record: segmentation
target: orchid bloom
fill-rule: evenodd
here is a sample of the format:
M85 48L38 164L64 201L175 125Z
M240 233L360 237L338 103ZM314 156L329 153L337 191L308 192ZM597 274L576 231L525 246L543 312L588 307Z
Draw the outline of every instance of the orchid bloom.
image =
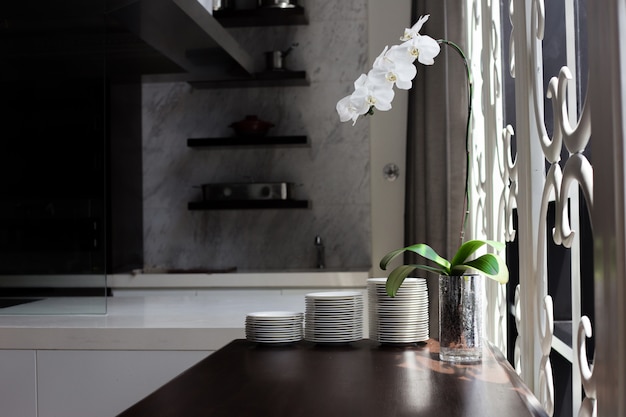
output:
M426 35L420 35L413 38L400 45L407 48L410 54L416 58L421 63L425 65L430 65L434 64L434 58L440 53L440 47L437 41Z
M428 20L430 15L425 15L420 17L416 23L410 28L406 28L403 35L400 39L402 41L407 41L416 37L421 36L419 32L424 23Z
M354 125L359 116L368 113L372 107L380 111L386 111L391 109L391 102L395 96L392 86L376 77L370 78L367 75L363 74L354 82L355 90L350 96L345 97L337 103L337 110L340 116L341 121L352 120Z
M340 118L340 122L345 122L352 119L354 125L360 115L359 110L356 105L357 104L352 102L352 95L343 98L337 103L336 108Z
M410 28L406 28L403 35L400 40L405 42L401 45L407 48L411 55L421 63L425 65L432 65L434 62L434 58L440 53L440 47L437 41L427 35L421 35L419 32L424 24L428 19L430 15L425 15L420 17L416 23Z
M413 78L417 75L417 70L413 63L411 55L406 52L397 53L399 47L395 45L390 50L387 46L375 61L372 69L368 75L368 77L387 81L393 87L394 83L398 88L407 90L411 88Z
M391 102L393 99L395 94L391 85L386 82L382 82L378 78L361 75L355 82L355 91L352 95L357 102L362 99L364 103L368 105L368 110L362 113L363 115L369 111L369 107L374 107L378 110L383 111L391 110Z

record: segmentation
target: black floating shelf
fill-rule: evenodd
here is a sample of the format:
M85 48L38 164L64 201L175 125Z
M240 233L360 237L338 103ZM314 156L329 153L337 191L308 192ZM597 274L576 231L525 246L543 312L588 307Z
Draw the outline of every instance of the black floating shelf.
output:
M227 147L250 146L272 146L276 145L289 146L300 146L307 145L308 141L306 136L264 136L260 137L250 136L236 136L232 137L200 138L191 138L187 140L187 146L194 148Z
M260 7L255 9L237 10L229 9L214 11L213 16L223 27L270 26L301 25L305 25L309 23L303 7L299 6L288 8L276 8Z
M245 78L239 78L215 80L193 80L188 82L193 88L202 89L240 88L277 87L308 86L309 82L305 71L278 70L274 71L266 71L253 74L249 77Z
M188 210L222 210L245 209L305 209L309 207L309 204L307 200L221 200L217 201L204 201L188 202Z

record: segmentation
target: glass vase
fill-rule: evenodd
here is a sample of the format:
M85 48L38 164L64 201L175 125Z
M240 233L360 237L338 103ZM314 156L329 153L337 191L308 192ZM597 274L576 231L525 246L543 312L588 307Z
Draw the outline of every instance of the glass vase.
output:
M473 275L453 276L440 275L439 280L439 322L440 360L451 362L477 362L481 360L483 344L484 277L478 273Z

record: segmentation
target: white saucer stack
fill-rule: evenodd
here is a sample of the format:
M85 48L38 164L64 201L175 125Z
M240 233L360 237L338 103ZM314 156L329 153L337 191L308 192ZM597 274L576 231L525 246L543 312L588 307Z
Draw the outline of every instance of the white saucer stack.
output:
M287 343L300 341L303 336L303 313L299 312L279 311L265 311L246 314L245 329L246 339L254 342L263 343Z
M336 291L332 292L322 292L305 294L305 321L304 340L320 343L346 343L361 340L363 336L363 294L358 291Z
M368 278L369 324L370 339L385 343L412 343L426 341L429 337L429 307L427 286L425 278L406 278L393 298L387 295L385 286L387 278Z

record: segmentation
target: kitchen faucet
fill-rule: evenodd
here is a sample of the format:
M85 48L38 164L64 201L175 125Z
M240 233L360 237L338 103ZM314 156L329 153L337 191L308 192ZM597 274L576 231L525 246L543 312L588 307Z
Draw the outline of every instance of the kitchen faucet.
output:
M314 243L317 250L317 268L320 269L324 269L325 267L324 252L324 245L323 245L321 237L318 235L316 235Z

